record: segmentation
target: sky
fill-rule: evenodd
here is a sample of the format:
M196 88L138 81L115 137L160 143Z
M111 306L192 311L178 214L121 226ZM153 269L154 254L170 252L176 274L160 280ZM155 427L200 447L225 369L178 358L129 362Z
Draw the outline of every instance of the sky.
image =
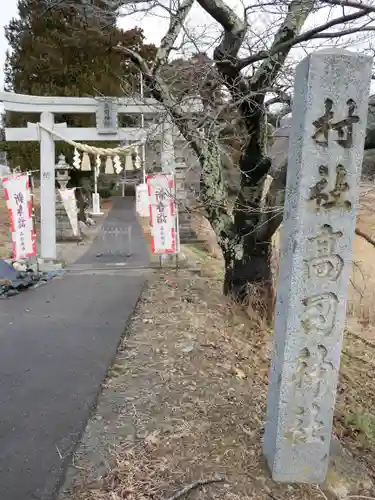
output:
M139 14L131 17L127 16L120 17L118 23L121 28L126 29L131 29L136 25L142 27L146 38L146 42L151 43L158 44L168 28L169 21L162 14L158 17ZM207 40L212 42L217 39L217 30L210 16L203 11L196 2L189 17L187 28L189 33L194 33L194 40ZM11 19L17 15L17 0L6 0L7 9L1 10L0 17L0 90L3 90L4 79L3 70L6 54L7 46L7 42L4 35L4 27L8 24ZM270 15L259 13L258 15L253 14L251 29L256 31L259 38L267 35L272 24L270 21ZM306 28L309 29L319 24L323 24L327 19L324 13L308 19ZM243 10L243 0L226 0L226 3L236 11L242 18ZM306 54L302 48L294 51L293 59L302 59ZM358 38L357 43L349 45L351 50L361 50L364 44ZM338 16L343 15L341 11L334 11L330 10L330 15ZM192 44L190 50L196 49ZM245 3L251 5L251 0ZM374 85L371 90L375 90ZM324 19L320 16L324 15Z

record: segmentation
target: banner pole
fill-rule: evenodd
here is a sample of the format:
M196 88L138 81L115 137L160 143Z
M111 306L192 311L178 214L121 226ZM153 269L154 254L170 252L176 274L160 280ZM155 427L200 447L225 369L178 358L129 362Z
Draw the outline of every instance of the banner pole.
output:
M35 241L35 246L36 244L36 219L35 212L34 189L34 185L33 176L31 171L28 171L29 181L30 192L31 204L32 219L33 229ZM36 269L38 276L40 272L38 253L38 251L37 250L35 255L36 263Z

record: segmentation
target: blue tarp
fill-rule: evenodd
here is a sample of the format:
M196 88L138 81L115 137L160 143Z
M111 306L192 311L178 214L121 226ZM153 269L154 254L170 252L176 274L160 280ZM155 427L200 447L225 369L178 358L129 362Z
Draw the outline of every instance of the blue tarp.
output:
M59 270L46 273L36 272L31 267L26 269L26 271L17 271L7 262L0 259L0 298L5 298L16 295L22 290L32 287L37 287L49 281L55 277L63 275L65 271Z

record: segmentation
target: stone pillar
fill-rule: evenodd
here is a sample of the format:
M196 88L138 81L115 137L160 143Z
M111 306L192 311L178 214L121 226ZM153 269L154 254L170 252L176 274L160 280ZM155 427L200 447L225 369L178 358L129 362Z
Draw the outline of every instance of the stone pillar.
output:
M191 229L191 218L190 213L188 210L188 195L185 182L186 178L187 166L183 158L176 158L175 178L176 182L176 197L178 205L179 227L179 233L180 243L187 243L196 238Z
M56 231L55 208L55 146L53 136L48 132L40 128L40 193L41 215L41 253L40 257L44 260L56 260ZM54 125L54 115L49 112L41 112L41 124L52 131Z
M173 125L171 119L168 117L163 124L162 137L161 160L161 166L162 172L169 173L173 173L175 169L174 147L173 138Z
M338 377L349 280L352 264L352 252L365 134L372 61L368 56L335 49L315 52L297 65L288 161L288 170L281 247L281 258L275 321L275 349L271 370L264 444L264 453L274 480L282 482L319 483L324 480L328 465L333 415Z

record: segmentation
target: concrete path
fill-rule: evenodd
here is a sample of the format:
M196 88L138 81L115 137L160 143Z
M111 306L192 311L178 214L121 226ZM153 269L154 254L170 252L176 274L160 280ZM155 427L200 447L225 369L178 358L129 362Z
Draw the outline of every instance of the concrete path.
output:
M136 220L135 211L135 202L133 198L118 198L115 203L111 212L104 222L101 232L96 239L94 245L80 258L76 262L74 267L96 266L101 267L108 264L123 264L127 267L138 267L144 265L148 260L148 254L146 246L139 244L141 238L143 242L143 235ZM130 242L128 235L129 228L131 233Z
M68 460L86 424L109 366L116 353L117 345L139 297L147 275L141 272L120 272L73 273L37 289L25 292L9 300L0 301L0 500L49 500L55 497ZM119 228L130 222L133 226L133 245L137 263L146 265L148 261L147 252L141 231L137 225L133 211L134 201L118 200L105 223L106 228L115 223ZM89 268L89 264L94 264L100 237L80 260Z

